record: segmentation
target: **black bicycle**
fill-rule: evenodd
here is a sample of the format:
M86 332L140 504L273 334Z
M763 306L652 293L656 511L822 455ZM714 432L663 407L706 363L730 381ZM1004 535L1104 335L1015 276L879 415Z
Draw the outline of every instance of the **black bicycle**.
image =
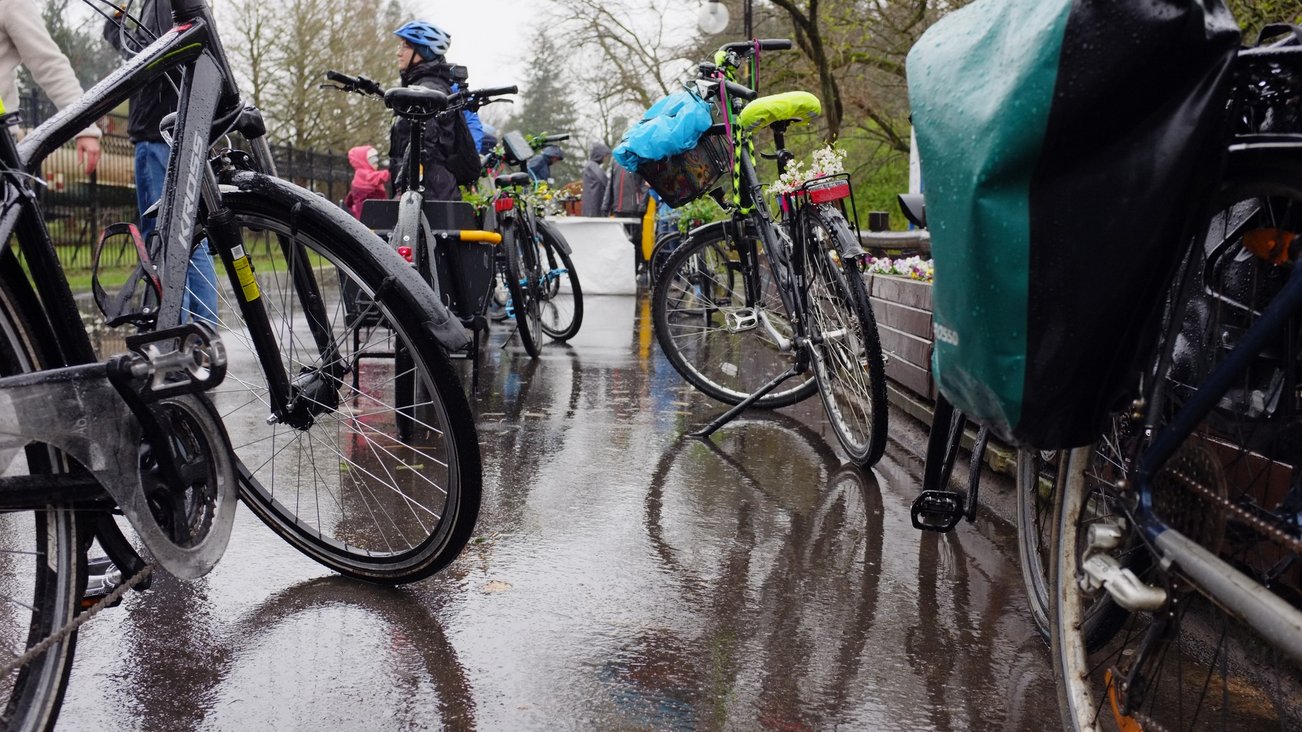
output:
M779 175L794 156L785 149L784 134L790 124L820 111L818 100L805 92L756 98L758 93L730 79L759 50L790 49L790 40L764 40L725 44L716 56L720 64L701 64L696 85L702 96L714 99L721 122L711 127L689 153L642 165L639 171L671 206L678 206L715 190L725 170L733 171L733 199L722 202L731 212L729 219L695 229L667 260L652 295L657 340L676 370L694 386L714 398L735 406L695 435L707 437L750 406L769 408L792 404L818 391L838 439L854 463L867 468L885 452L887 419L884 364L876 323L865 291L861 263L865 255L847 220L846 201L853 201L848 175L817 178L777 198L781 220L773 220L755 166L751 131L767 126L773 131Z
M0 676L6 727L52 727L68 677L78 625L94 613L79 614L86 581L85 551L94 538L128 579L96 605L96 610L147 579L150 570L118 529L111 514L123 513L156 563L182 577L205 573L225 549L236 493L266 524L306 555L348 576L395 584L426 577L454 559L472 532L479 507L481 474L476 435L466 397L443 349L463 346L468 335L392 248L324 199L275 177L260 115L242 103L205 0L175 0L174 27L18 144L0 133L0 242L0 436L0 457L7 469L0 481L0 517L6 524L1 630L8 650ZM111 324L135 327L127 355L99 363L47 230L35 190L37 167L53 150L160 75L180 71L178 112L170 128L173 142L156 237L140 244L141 268L116 295L97 286L97 298ZM205 238L224 264L216 331L181 321L187 262ZM251 153L212 143L236 132L249 141ZM366 294L365 313L349 313L347 291ZM384 323L353 344L356 330L372 318ZM6 127L18 120L13 112L0 117Z
M492 209L504 238L498 268L510 298L504 305L506 317L513 317L517 323L517 332L526 351L534 358L540 354L544 336L563 341L575 336L582 324L583 310L582 289L571 256L571 246L556 229L542 219L533 177L523 170L534 148L520 132L512 132L503 136L500 161L519 170L492 176ZM568 135L550 135L535 138L535 145L540 146L568 139Z
M470 203L424 200L420 161L412 152L420 150L427 120L447 114L461 114L464 110L475 111L519 90L514 86L459 91L449 95L419 86L385 89L372 79L327 70L325 87L381 99L395 116L409 121L409 136L399 175L401 195L398 200L367 200L363 206L361 220L371 229L384 232L392 244L407 261L413 264L438 301L450 309L474 335L464 354L472 361L472 389L478 384L478 355L482 339L489 325L485 316L492 296L495 252L503 237L498 232L482 230Z

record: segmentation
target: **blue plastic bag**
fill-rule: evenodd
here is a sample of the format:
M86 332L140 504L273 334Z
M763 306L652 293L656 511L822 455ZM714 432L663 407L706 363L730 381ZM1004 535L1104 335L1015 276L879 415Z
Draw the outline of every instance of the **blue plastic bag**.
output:
M683 153L694 148L702 135L713 123L710 104L687 90L668 95L655 103L645 112L640 121L626 132L613 152L614 159L627 170L635 172L643 162L663 159Z

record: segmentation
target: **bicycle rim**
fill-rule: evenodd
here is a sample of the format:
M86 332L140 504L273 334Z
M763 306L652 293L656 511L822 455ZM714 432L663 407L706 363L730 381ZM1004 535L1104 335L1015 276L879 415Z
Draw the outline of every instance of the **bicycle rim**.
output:
M538 290L540 283L536 254L530 257L530 252L537 252L532 229L522 218L517 218L513 231L514 235L510 242L504 240L503 244L508 247L506 256L507 284L511 297L511 305L517 325L517 333L526 352L533 358L540 354L543 336L542 323L539 307Z
M1060 546L1055 567L1058 616L1054 628L1054 660L1065 724L1078 729L1119 728L1130 722L1173 729L1296 729L1302 726L1302 667L1273 644L1280 639L1260 636L1182 569L1183 555L1170 556L1174 563L1150 561L1130 508L1136 499L1116 486L1125 484L1099 470L1101 450L1080 449L1071 455L1058 529ZM1151 479L1143 500L1153 517L1297 609L1301 605L1297 525L1290 507L1297 504L1302 453L1298 436L1302 423L1287 372L1293 371L1299 322L1296 317L1268 344ZM1142 404L1157 435L1260 315L1294 265L1272 265L1250 252L1257 237L1279 240L1302 233L1302 167L1282 159L1232 176L1197 239L1155 362L1161 366ZM1086 561L1099 553L1131 567L1141 583L1166 591L1166 602L1158 610L1130 612L1107 644L1094 643L1085 630L1092 610L1109 596L1088 591L1073 579L1085 576ZM1115 550L1089 542L1090 530L1121 529Z
M270 527L311 558L345 575L386 583L408 582L431 575L455 558L473 530L480 499L480 467L474 427L463 391L441 348L423 324L428 317L421 288L385 274L390 262L370 258L366 243L307 210L292 218L276 204L228 194L225 201L234 209L257 274L257 283L295 393L313 415L307 424L267 423L271 408L266 380L228 279L219 277L218 327L231 362L225 382L211 393L241 460L241 498ZM312 317L294 286L295 272L315 279L330 347L323 349L309 327ZM293 241L303 249L287 256L281 243Z
M0 513L0 640L5 666L74 620L86 584L82 528L71 506L51 506L41 510ZM0 722L6 729L41 730L54 727L71 670L76 641L75 631L29 662L0 678L0 699L5 700ZM6 376L42 369L40 338L49 336L34 330L24 305L25 281L18 280L17 263L8 252L3 257L4 278L17 280L21 284L0 283L0 373ZM6 476L49 472L51 457L46 450L30 448L7 468Z
M743 272L736 243L721 225L699 230L671 254L654 288L652 304L656 338L671 363L687 382L714 399L735 405L792 365L794 355L781 351L778 344L758 321L739 319L748 307L745 279L759 276L760 307L778 332L788 339L794 334L763 252L759 264L750 272ZM812 372L794 377L754 403L754 407L771 408L793 404L812 395L817 388Z
M856 267L843 267L837 253L850 235L848 227L838 213L816 209L806 212L806 252L809 287L807 298L808 324L815 373L828 417L841 443L853 462L867 468L878 461L885 450L887 418L884 365L876 324L869 307L862 279Z
M542 331L551 338L563 341L576 336L582 324L583 312L583 301L581 285L571 257L557 244L549 239L554 235L545 227L539 226L544 240L541 255L542 280L540 290L541 296L539 306Z

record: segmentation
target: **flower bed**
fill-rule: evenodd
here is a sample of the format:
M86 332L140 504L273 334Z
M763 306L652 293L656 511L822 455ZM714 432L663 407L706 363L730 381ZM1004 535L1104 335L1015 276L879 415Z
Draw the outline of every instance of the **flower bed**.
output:
M934 275L934 266L931 260L915 256L913 257L893 259L886 257L868 257L867 262L866 272L870 274L903 276L915 280L926 282L931 282Z

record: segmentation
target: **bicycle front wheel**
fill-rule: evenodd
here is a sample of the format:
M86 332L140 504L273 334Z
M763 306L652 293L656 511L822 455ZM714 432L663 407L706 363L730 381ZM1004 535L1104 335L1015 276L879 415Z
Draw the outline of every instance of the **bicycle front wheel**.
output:
M289 184L243 173L238 191L223 192L223 200L234 213L256 274L256 285L236 273L219 283L219 331L230 355L226 381L211 393L240 458L241 498L269 527L311 558L343 574L376 582L401 583L428 577L455 558L473 531L480 503L481 472L476 433L466 396L432 328L438 317L416 272L358 223ZM273 364L257 350L235 298L235 287L262 303L280 351L280 363ZM275 421L264 369L281 368L288 375L297 407Z
M875 319L869 305L863 279L857 267L840 261L839 252L854 247L853 235L841 214L831 207L815 206L805 209L802 218L806 236L805 249L809 286L807 297L808 321L807 325L817 382L828 416L840 442L854 463L866 469L876 463L885 451L887 420L884 361Z
M581 285L571 257L562 245L561 235L546 222L541 220L537 222L542 241L542 274L540 306L541 328L545 334L556 340L565 341L575 336L581 328L583 317L583 298Z
M0 677L0 699L4 704L0 724L5 729L43 730L54 727L72 666L77 632L59 637L42 653L25 662L18 662L37 644L43 642L75 620L86 584L84 545L90 541L72 505L51 505L35 510L0 513L0 619L1 666L7 669ZM39 322L34 296L10 247L0 257L0 373L6 377L47 368L44 348L57 349L50 334L32 325ZM5 475L37 475L51 472L55 462L49 451L33 447L15 458Z
M759 261L744 266L739 242L729 230L745 226L731 222L696 229L670 256L653 290L652 312L657 341L674 368L693 386L716 400L735 405L792 365L795 356L783 351L759 318L765 317L780 336L790 340L794 333L761 246L754 243ZM811 396L817 389L812 371L794 377L752 404L763 409L787 406ZM758 300L751 303L747 288L759 293Z
M1302 729L1302 665L1297 648L1302 602L1302 535L1296 519L1302 500L1302 412L1297 401L1298 309L1281 298L1298 264L1287 245L1302 237L1302 162L1280 153L1231 155L1227 174L1172 292L1148 383L1137 404L1145 417L1134 441L1110 440L1073 451L1059 484L1053 657L1065 727L1076 729L1118 728L1215 729ZM1239 375L1213 394L1206 414L1191 408L1211 374L1246 348L1251 353ZM1134 596L1138 586L1151 601L1114 614L1118 625L1107 641L1091 635L1091 617ZM1243 345L1272 309L1289 316L1261 347ZM1148 476L1130 466L1144 463L1150 450L1173 448ZM1102 568L1128 568L1138 582L1127 582Z
M512 237L504 238L502 244L506 249L505 264L507 286L511 296L510 308L517 323L517 333L526 352L535 359L540 353L544 335L539 300L541 276L533 227L522 214L517 216L512 228Z

